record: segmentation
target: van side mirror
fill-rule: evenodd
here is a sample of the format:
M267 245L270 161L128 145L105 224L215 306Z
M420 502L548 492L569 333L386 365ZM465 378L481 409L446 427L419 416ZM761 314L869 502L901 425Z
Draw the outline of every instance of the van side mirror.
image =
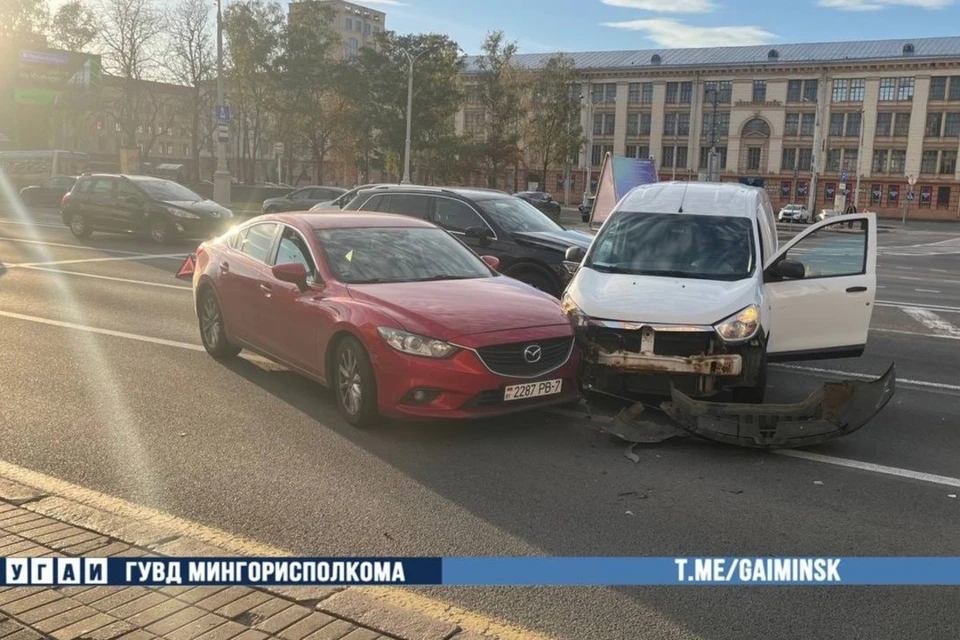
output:
M805 278L806 272L806 268L804 264L798 261L784 259L777 263L774 268L775 273L782 278L796 280Z
M565 253L565 260L569 262L581 263L585 257L586 253L584 249L580 247L576 246L571 246L573 247L568 247Z

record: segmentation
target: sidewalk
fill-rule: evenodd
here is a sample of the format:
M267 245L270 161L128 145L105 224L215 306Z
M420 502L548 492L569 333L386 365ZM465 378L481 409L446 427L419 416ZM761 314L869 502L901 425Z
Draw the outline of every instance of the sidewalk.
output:
M461 633L459 626L412 612L374 605L359 592L341 587L162 587L93 587L0 587L0 640L35 640L43 637L58 640L148 640L159 637L174 640L384 640L464 640L481 637L472 633ZM120 528L131 533L127 537L156 540L139 546L109 535L43 513L77 514L77 520L94 525L104 519L85 505L41 493L29 487L0 478L0 557L118 556L123 557L168 556L237 556L199 540L166 535L159 530L149 535L142 522L130 521ZM106 528L118 526L115 518Z

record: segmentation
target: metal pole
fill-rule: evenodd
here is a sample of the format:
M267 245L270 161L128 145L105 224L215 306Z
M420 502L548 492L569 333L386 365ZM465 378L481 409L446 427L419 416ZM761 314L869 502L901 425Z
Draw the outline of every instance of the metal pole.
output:
M711 147L708 159L708 166L709 180L712 182L719 182L719 160L716 147L717 137L717 120L718 94L716 89L711 89L712 99Z
M217 147L217 167L214 176L214 200L224 206L229 206L231 202L231 176L227 167L226 158L226 143L220 136L220 125L219 118L215 118L216 123ZM217 105L224 105L223 66L223 26L221 0L217 0Z
M859 212L860 181L862 170L863 141L864 117L864 112L861 108L860 113L858 152L858 159L856 167L857 174L856 179L854 206L855 210Z
M406 124L405 152L404 159L404 173L400 184L410 184L410 166L411 146L412 110L413 88L414 59L408 52L404 52L409 61L408 76L408 92L407 101Z

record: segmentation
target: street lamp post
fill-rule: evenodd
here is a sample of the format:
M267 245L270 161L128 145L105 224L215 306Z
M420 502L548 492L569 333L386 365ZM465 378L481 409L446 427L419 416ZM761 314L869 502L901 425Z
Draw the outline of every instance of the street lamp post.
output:
M718 92L716 88L711 88L706 91L711 95L712 107L710 137L710 150L708 156L708 181L713 182L719 182L719 158L717 150L717 122Z
M417 59L429 50L426 48L413 57L408 50L400 48L401 52L404 54L408 61L408 89L406 119L406 129L404 163L403 176L400 184L410 184L410 163L412 140L411 141L412 119L413 83L414 65Z
M220 119L216 117L217 155L217 166L214 176L214 200L224 206L229 206L231 201L231 177L226 162L226 143L221 136L220 127ZM217 7L217 102L218 106L224 104L223 68L223 26L221 0L217 0Z
M860 183L862 170L863 141L864 119L864 110L860 109L859 114L860 118L859 125L859 135L857 159L856 171L857 173L856 177L855 190L854 209L859 212Z

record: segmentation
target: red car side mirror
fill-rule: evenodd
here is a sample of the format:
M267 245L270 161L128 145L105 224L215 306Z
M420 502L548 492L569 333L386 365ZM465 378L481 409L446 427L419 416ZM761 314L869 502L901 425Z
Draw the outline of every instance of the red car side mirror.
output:
M297 285L302 290L307 290L307 280L308 274L304 265L300 263L286 263L273 266L271 270L274 277L279 280Z
M500 259L494 256L487 255L481 256L481 260L489 267L496 272L498 270L500 263Z

